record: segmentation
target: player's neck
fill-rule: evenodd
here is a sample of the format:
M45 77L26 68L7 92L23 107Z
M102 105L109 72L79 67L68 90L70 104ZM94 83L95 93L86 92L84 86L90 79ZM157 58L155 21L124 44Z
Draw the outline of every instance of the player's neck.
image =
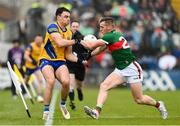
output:
M39 47L42 45L35 42L35 45Z
M63 30L67 30L66 29L65 25L64 25L61 23L57 21L58 26Z

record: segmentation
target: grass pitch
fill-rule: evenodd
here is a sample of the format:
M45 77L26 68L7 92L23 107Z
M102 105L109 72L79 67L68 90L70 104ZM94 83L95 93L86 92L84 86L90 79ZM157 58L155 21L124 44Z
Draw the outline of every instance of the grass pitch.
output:
M67 120L63 119L62 115L59 109L59 96L57 100L54 113L54 117L52 120L52 125L180 125L180 91L169 91L163 92L159 91L153 92L147 91L143 93L150 95L158 100L164 101L167 108L170 117L166 120L161 119L159 112L153 107L138 105L132 100L131 94L129 89L121 89L117 88L112 90L110 90L108 98L106 103L103 108L100 119L99 120L95 120L89 117L85 114L83 110L83 106L86 105L93 107L95 106L98 92L98 88L86 88L84 91L85 98L83 102L77 101L77 91L75 97L76 101L75 101L77 109L74 111L69 108L69 102L68 100L67 105L71 115L71 119ZM13 100L9 90L4 91L0 91L0 125L43 125L46 123L42 119L43 104L35 102L34 106L27 98L26 100L30 111L33 118L28 118L21 100L19 96L17 100Z

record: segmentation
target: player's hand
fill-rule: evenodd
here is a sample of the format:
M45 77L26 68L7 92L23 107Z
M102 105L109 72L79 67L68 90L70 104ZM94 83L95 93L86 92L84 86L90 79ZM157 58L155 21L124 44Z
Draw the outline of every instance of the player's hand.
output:
M72 39L83 40L84 36L78 31L77 31L73 34Z
M82 41L84 37L79 31L77 31L73 34L72 39L76 40L75 41L75 45L76 43L79 44L81 43L81 39Z
M87 60L83 60L78 58L77 63L86 65L87 64Z
M83 59L82 64L86 66L88 64L87 60L84 60Z

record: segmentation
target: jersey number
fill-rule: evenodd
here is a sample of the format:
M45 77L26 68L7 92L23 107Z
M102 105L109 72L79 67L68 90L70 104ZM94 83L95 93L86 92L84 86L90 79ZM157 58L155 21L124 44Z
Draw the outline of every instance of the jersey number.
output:
M119 38L120 43L121 42L123 42L122 47L124 49L130 48L129 44L128 44L126 39L122 36Z

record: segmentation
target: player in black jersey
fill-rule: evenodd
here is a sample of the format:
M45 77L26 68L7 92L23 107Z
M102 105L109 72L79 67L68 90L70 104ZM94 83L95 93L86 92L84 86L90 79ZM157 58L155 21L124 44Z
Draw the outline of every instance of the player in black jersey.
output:
M67 60L67 66L69 70L70 74L70 92L69 90L70 105L71 109L75 109L74 99L75 95L74 91L75 87L77 88L78 98L81 102L83 99L82 84L85 77L85 67L82 63L78 63L72 62ZM79 59L86 60L89 58L89 54L90 54L88 50L83 47L82 45L77 43L78 44L74 44L72 47L73 54L77 56ZM72 21L70 26L73 34L72 39L77 39L79 40L83 39L84 36L79 32L79 29L80 25L78 21Z

